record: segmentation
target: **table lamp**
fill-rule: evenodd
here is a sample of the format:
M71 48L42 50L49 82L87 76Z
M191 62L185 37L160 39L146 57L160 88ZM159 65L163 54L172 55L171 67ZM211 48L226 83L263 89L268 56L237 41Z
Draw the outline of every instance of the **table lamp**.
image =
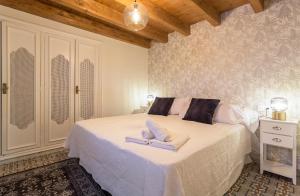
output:
M147 98L148 107L150 107L152 103L154 100L154 96L152 95L148 95Z
M286 98L280 97L275 97L271 99L272 116L272 119L276 120L280 120L285 121L286 119L286 112L285 112L288 108L288 100Z

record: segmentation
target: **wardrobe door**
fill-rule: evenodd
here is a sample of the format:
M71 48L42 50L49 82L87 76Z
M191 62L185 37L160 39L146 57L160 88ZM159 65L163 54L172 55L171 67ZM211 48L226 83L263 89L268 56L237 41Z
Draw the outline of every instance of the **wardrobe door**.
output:
M48 34L49 35L45 35L45 75L44 73L45 81L45 144L47 145L60 143L64 141L73 125L74 121L74 55L75 51L74 49L75 41L64 36Z
M76 45L76 94L75 98L76 100L76 121L81 120L96 118L100 116L101 98L100 93L101 93L100 70L100 62L99 58L100 50L100 44L93 40L77 40Z
M2 105L2 153L5 154L13 153L27 150L41 146L40 145L40 74L40 32L32 26L7 22L3 22L2 25Z

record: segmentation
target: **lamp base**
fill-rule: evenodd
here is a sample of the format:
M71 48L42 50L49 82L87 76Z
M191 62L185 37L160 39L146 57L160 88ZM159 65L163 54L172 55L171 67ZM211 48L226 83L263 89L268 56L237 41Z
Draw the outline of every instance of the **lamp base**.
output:
M278 120L285 121L286 119L286 112L281 112L273 111L272 114L272 119L274 120Z

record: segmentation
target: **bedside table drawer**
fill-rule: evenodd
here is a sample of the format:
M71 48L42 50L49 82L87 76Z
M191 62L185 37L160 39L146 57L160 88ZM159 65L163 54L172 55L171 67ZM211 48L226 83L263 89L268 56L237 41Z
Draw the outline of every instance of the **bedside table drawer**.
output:
M273 134L263 133L262 136L263 137L262 139L263 143L272 145L277 146L288 148L292 149L293 147L293 137L286 136Z
M290 136L294 136L295 125L289 124L280 123L274 122L270 122L262 121L260 127L261 131L269 133L279 134L284 135Z

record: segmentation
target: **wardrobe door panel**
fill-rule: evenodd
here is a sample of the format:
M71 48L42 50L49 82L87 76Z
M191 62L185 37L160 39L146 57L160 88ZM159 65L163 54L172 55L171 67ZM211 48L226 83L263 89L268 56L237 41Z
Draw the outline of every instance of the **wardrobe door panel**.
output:
M74 122L74 53L74 49L75 41L62 36L56 35L46 35L45 52L45 113L45 143L50 144L63 142L67 136Z
M2 27L2 107L2 144L3 154L13 153L35 148L40 146L40 62L40 32L33 27L28 25L3 22Z
M78 40L76 44L76 92L76 120L82 120L94 118L99 117L101 102L100 96L101 88L99 77L99 55L100 51L99 49L99 45L96 41L88 40Z

